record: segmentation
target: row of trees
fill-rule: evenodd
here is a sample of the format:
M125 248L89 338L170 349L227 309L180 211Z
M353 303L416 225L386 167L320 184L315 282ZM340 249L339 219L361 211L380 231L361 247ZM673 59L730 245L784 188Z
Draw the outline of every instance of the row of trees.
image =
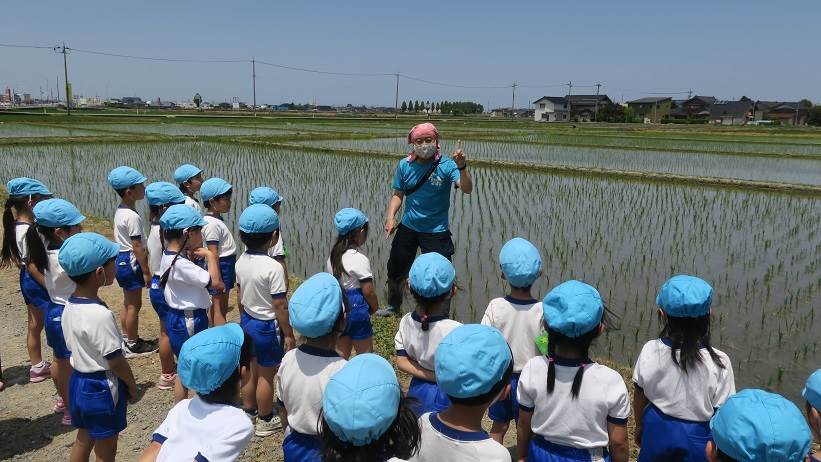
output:
M400 112L405 113L432 112L437 113L453 115L476 114L480 114L484 112L484 107L480 104L472 102L456 102L444 101L440 102L420 101L417 100L413 101L409 100L408 102L403 101L400 107Z

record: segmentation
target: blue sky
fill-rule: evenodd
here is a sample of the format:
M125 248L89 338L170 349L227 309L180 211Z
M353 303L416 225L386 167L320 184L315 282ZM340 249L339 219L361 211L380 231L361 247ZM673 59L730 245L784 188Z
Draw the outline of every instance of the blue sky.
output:
M515 81L524 85L517 90L517 107L544 95L564 95L568 87L554 86L572 80L575 85L603 84L602 91L615 100L627 100L655 93L687 91L729 99L746 95L756 99L793 100L806 97L821 103L819 45L814 29L821 14L821 2L808 0L784 1L527 1L514 2L462 1L294 1L290 2L210 1L71 2L16 0L3 2L0 43L50 45L64 40L70 48L155 57L257 59L280 64L352 73L400 73L424 79L473 86L505 86ZM250 63L176 63L141 61L78 53L69 54L69 75L76 93L113 97L135 94L144 98L189 99L196 92L214 102L251 99ZM351 77L310 74L257 65L257 103L286 101L393 105L395 80L391 77ZM35 97L62 77L62 59L49 50L0 48L0 86L30 91ZM511 105L511 89L472 89L438 86L402 79L399 100L470 100L494 107ZM593 86L573 88L573 94L596 92Z

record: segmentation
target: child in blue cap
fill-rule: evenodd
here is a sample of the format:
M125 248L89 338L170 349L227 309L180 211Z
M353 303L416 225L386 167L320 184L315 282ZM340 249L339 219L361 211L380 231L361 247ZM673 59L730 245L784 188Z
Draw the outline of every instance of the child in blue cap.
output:
M611 460L615 462L627 462L629 452L627 424L630 411L630 404L626 385L618 372L589 359L590 344L605 330L606 322L604 304L597 290L586 283L571 280L558 285L547 294L543 301L544 322L549 336L547 355L533 358L526 363L518 384L519 419L517 425L517 433L519 458L535 461Z
M746 389L730 397L711 419L710 424L713 439L706 444L706 459L710 462L804 462L812 444L810 432L799 409L791 402L780 395L756 389Z
M821 440L821 369L814 372L808 379L803 390L802 395L805 400L805 408L807 419L813 435L816 440ZM821 458L815 456L815 454L811 454L809 458L809 462L820 462Z
M633 374L634 390L633 401L637 424L635 443L640 446L639 462L671 459L687 454L687 460L705 461L704 449L710 436L709 422L715 412L735 391L734 375L729 357L723 352L712 347L710 340L710 328L712 288L706 281L690 275L677 275L665 282L656 299L663 328L659 337L646 343L638 357Z
M322 402L322 412L320 428L320 438L322 442L322 460L326 462L348 462L385 461L391 458L408 459L419 449L420 431L416 415L407 404L407 399L402 397L398 381L392 366L383 358L370 352L356 356L331 378L325 389Z
M522 238L516 237L504 244L499 255L499 260L503 278L509 283L510 292L507 296L491 300L480 323L500 329L512 351L514 365L510 383L511 390L506 399L498 401L489 408L488 415L493 422L490 434L497 442L502 443L509 426L510 421L518 419L518 403L516 399L518 380L522 369L528 360L539 355L535 340L541 333L542 325L542 304L532 296L531 287L537 278L541 275L542 261L537 248L530 242Z
M208 249L218 256L218 261L220 272L220 279L224 287L222 291L218 291L214 288L209 289L212 299L212 305L209 311L209 318L211 325L224 325L227 321L228 303L229 293L235 283L235 270L237 247L233 236L230 230L224 222L222 215L229 212L231 207L232 185L220 178L210 178L202 184L200 191L207 212L203 217L206 223L202 230L202 235Z
M143 221L135 208L136 202L145 198L145 177L138 171L125 165L112 169L108 176L108 181L121 199L113 219L114 227L113 233L115 242L120 243L120 253L117 260L117 281L123 291L124 301L120 317L122 329L126 339L125 354L127 358L148 355L158 350L156 342L143 340L138 336L139 315L142 305L142 288L150 285L151 275L145 244L145 231Z
M0 252L0 268L17 267L20 273L19 281L21 292L28 312L26 346L30 361L29 380L33 383L42 382L50 377L50 364L42 359L41 336L44 325L44 312L49 300L43 276L29 261L28 249L25 236L28 230L34 223L33 207L39 202L53 196L43 183L35 179L21 177L9 180L6 187L8 196L3 213L3 235L2 252Z
M70 457L71 461L88 460L93 449L98 461L113 461L116 457L118 436L127 426L126 414L127 402L134 403L139 399L136 383L131 369L123 354L121 333L114 315L99 297L99 288L113 284L116 272L115 261L120 249L118 245L95 233L78 233L66 239L60 249L58 263L76 286L64 309L62 317L62 328L67 346L71 352L71 365L73 369L69 386L69 407L73 424L78 430Z
M318 437L318 425L324 390L331 377L347 363L335 350L336 341L345 324L345 302L339 282L330 273L317 273L301 284L292 295L289 305L289 321L294 330L305 339L305 343L285 353L277 374L277 394L281 424L287 427L283 444L283 453L285 462L320 460L320 441Z
M210 305L208 288L221 288L219 264L216 255L203 246L202 229L205 223L200 213L187 205L179 204L168 208L160 218L160 224L166 246L160 265L160 279L159 283L168 309L165 314L166 331L172 351L178 359L184 342L197 333L208 328L207 310ZM187 398L187 391L177 375L175 382L174 392L176 401ZM191 260L200 258L206 260L208 270L203 269Z
M408 282L410 290L416 304L416 309L402 317L395 338L396 364L398 369L412 375L407 394L419 402L415 407L416 415L443 410L450 404L446 394L437 387L434 369L434 354L442 339L462 323L447 318L447 306L452 296L456 294L455 279L455 269L449 260L440 254L433 252L419 255L411 266Z
M193 208L202 214L202 207L199 201L196 197L196 193L200 191L201 186L203 182L203 170L198 167L191 164L184 164L175 169L174 177L179 189L185 196L185 204Z
M279 222L277 214L271 207L259 203L245 208L239 219L240 237L247 249L236 262L236 272L239 304L242 308L240 315L242 328L253 341L255 356L251 369L251 378L243 388L243 406L250 415L258 414L255 433L259 437L269 436L282 426L274 414L273 403L274 378L285 351L294 348L295 341L288 314L286 275L282 265L268 255L268 251L279 238Z
M85 218L74 205L62 199L47 199L34 206L35 226L28 229L26 240L31 264L43 275L49 299L48 305L45 309L45 328L47 343L52 348L54 361L51 367L51 375L58 393L54 408L55 412L63 412L63 425L71 425L71 418L67 407L68 399L68 386L71 375L71 367L69 361L71 355L64 338L61 321L65 305L75 289L75 285L58 262L60 247L66 239L82 231L81 224Z
M439 388L446 393L451 402L450 406L443 411L424 414L419 419L422 434L419 452L409 460L414 461L430 461L434 460L467 461L510 462L511 456L507 449L488 435L482 428L482 418L490 405L510 392L510 378L513 372L513 360L510 348L499 330L485 325L471 324L457 327L443 339L436 350L435 363L436 378Z
M234 461L247 446L253 435L253 426L243 411L239 408L240 382L248 373L253 349L251 340L236 323L208 329L195 335L185 342L179 356L178 374L184 386L198 393L193 398L180 401L168 413L166 418L153 433L150 445L139 460L143 462L152 461Z
M370 262L367 256L358 249L367 242L369 226L368 219L360 210L353 208L343 208L335 215L334 222L337 233L337 237L326 265L326 271L334 275L341 284L350 307L346 317L346 326L337 343L337 349L345 359L349 358L353 348L359 353L373 352L373 331L370 317L379 307Z
M173 205L185 203L185 198L179 188L172 183L164 182L153 182L146 187L146 197L149 207L150 230L146 245L148 252L148 261L152 277L149 289L149 299L160 321L159 351L161 373L156 386L162 390L172 390L175 382L175 367L173 354L165 328L165 314L168 309L159 282L161 274L160 269L163 253L163 246L160 225L160 218L167 208Z
M280 219L280 225L282 225L282 215L281 211L284 198L274 189L270 187L264 186L253 189L249 194L249 205L262 204L271 207L277 214ZM286 260L287 252L284 243L281 226L280 227L280 235L278 240L269 251L269 255L278 261L284 267L287 277L288 271Z

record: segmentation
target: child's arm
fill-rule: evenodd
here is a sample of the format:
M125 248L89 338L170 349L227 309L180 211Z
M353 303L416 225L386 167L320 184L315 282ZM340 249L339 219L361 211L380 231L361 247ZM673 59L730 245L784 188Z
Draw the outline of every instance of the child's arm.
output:
M193 254L198 257L206 260L209 276L211 280L211 285L209 286L220 293L225 291L225 286L222 280L217 254L206 248L198 248L193 250Z
M629 444L627 428L627 424L615 424L608 421L608 440L609 438L608 448L612 462L628 462L629 452ZM521 412L520 414L520 422L521 420Z
M139 399L136 383L133 373L127 361L123 355L120 354L108 360L112 372L127 385L127 397L130 404L136 403Z
M634 436L634 441L637 446L641 447L641 438L643 427L643 415L646 407L649 403L649 401L643 393L643 389L634 383L633 407L634 411L634 415L636 418L636 426Z
M287 300L284 295L283 296L274 298L273 301L273 308L276 314L277 324L282 332L284 337L284 351L289 351L295 347L295 339L293 331L290 325L288 311Z
M432 382L436 381L435 372L422 367L417 361L407 356L402 356L396 355L396 365L400 370L418 378Z
M138 462L154 462L157 458L162 446L161 444L153 440L147 449L145 450L138 460Z
M374 285L373 280L369 280L365 282L360 282L360 287L362 291L363 295L369 306L369 313L373 314L377 311L379 307L377 294L376 294Z
M150 283L152 276L148 262L146 247L143 244L141 238L136 240L132 240L132 247L134 255L142 270L145 286L146 287L150 287Z
M45 281L43 273L39 271L34 263L30 262L27 265L27 269L29 273L35 280L39 284L45 288Z
M528 458L529 446L532 435L531 421L533 412L519 408L519 418L517 424L517 437L518 459L521 462L526 461Z

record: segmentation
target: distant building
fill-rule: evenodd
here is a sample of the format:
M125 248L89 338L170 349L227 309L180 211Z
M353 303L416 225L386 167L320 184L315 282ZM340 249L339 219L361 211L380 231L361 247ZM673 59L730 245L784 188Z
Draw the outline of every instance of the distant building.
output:
M742 97L739 101L716 101L710 107L710 114L709 119L711 123L725 125L744 125L753 118L753 114L754 104L752 100L746 97Z
M138 108L145 107L146 103L139 97L134 96L130 97L123 97L119 99L119 103L123 106L129 108Z
M701 96L697 95L685 100L674 100L669 117L673 119L708 119L710 115L710 107L717 99L712 96Z
M32 104L33 101L32 98L31 94L27 93L23 93L22 99L22 103L25 104Z
M612 103L611 99L606 95L569 95L565 97L569 105L572 120L580 122L587 122L595 120L596 111Z
M560 97L543 96L543 97L533 102L534 108L534 120L540 122L568 122L570 115L569 105L566 98Z
M671 112L672 98L668 97L646 97L627 102L628 108L633 110L635 115L643 120L648 120L653 123L658 123L663 119L667 118Z
M800 102L757 101L754 106L754 121L766 120L777 121L784 125L806 125L809 117L809 109L801 106Z

